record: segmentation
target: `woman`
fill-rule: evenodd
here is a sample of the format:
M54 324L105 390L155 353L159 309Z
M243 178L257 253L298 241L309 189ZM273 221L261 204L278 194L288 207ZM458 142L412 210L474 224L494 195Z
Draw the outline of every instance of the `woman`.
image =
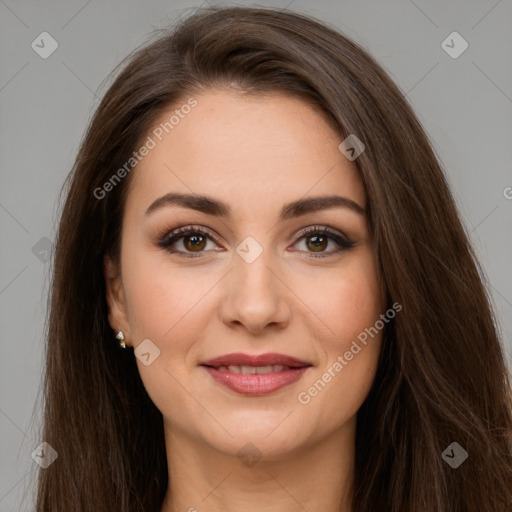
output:
M505 359L479 269L442 172L426 136L402 94L371 57L331 27L290 11L236 7L201 10L132 56L105 95L87 131L70 178L57 241L48 335L43 438L59 456L39 477L37 510L211 511L316 510L352 512L505 511L512 507L511 391Z

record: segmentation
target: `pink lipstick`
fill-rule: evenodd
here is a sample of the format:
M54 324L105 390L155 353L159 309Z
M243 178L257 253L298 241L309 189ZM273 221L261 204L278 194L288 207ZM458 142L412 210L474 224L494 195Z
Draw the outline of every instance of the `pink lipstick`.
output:
M254 356L240 353L232 353L206 361L201 364L209 373L215 381L240 394L251 396L259 396L274 392L298 380L312 364L283 354L267 353Z

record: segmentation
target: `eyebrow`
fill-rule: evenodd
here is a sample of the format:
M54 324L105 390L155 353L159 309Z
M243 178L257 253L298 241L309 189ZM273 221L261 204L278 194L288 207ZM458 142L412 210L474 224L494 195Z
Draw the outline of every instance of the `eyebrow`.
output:
M229 218L231 214L231 209L229 205L221 201L204 195L175 193L168 193L163 196L155 200L146 210L145 215L148 215L164 207L171 206L175 206L192 209L206 214L224 218ZM279 222L329 208L340 207L349 209L361 215L365 215L365 209L353 200L345 197L334 195L320 196L302 199L292 202L283 206L279 215Z

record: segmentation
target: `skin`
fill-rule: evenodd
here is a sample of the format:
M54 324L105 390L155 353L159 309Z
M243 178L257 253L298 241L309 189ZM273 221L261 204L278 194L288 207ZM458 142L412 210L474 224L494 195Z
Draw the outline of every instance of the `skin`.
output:
M140 374L149 395L163 415L170 479L162 512L193 511L350 511L349 501L353 491L356 415L374 381L381 345L380 331L306 406L298 402L298 393L308 390L367 327L375 325L385 307L366 217L348 208L336 207L277 222L282 205L302 198L338 194L366 207L365 189L354 164L337 149L343 138L331 128L322 112L299 99L279 94L245 97L235 91L209 90L195 96L199 104L136 166L124 210L120 270L106 257L104 266L110 326L124 332L127 344L136 348L148 338L161 352L148 367L136 358ZM267 396L249 397L234 392L215 382L199 363L233 351L254 355L274 351L295 357L312 364L300 380ZM232 217L224 219L182 207L167 206L145 216L149 204L168 192L204 194L228 203L233 211ZM199 258L188 259L158 246L159 235L192 224L207 228L218 237L207 241ZM299 237L301 229L317 225L345 233L356 245L335 254L337 243L330 239L321 247L328 257L318 258L310 238ZM262 254L250 264L238 255L235 248L250 235L264 248ZM251 442L262 458L249 468L236 454ZM182 253L195 253L183 237L172 245ZM168 120L176 105L156 121L155 125Z

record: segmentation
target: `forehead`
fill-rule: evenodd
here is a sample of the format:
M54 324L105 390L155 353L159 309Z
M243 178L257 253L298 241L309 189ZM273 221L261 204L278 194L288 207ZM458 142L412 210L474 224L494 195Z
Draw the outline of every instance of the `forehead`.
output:
M196 105L190 108L189 96L162 113L142 140L152 139L151 148L134 169L127 201L127 209L147 207L155 198L172 191L203 194L218 198L232 205L235 210L261 211L265 204L277 211L282 204L308 195L341 194L365 206L365 192L355 164L345 158L338 148L343 137L332 128L320 110L297 98L281 94L270 94L254 96L244 96L236 92L211 90L193 96Z

